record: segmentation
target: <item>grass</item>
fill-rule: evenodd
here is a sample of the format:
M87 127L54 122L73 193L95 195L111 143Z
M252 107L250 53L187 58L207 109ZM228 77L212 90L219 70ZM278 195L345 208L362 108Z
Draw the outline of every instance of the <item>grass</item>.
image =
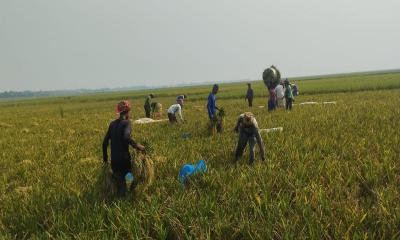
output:
M110 121L115 118L114 109L117 100L129 96L133 104L133 118L143 117L143 92L109 94L0 103L0 172L0 238L50 239L54 238L105 239L161 239L177 237L196 239L262 239L309 238L314 239L363 238L394 239L400 238L400 197L400 166L398 162L400 154L400 107L399 73L356 77L297 81L302 95L297 98L292 112L278 111L271 113L257 106L265 105L265 90L260 83L255 84L256 97L252 110L261 128L284 127L283 133L263 133L268 159L264 165L258 160L253 168L247 166L248 151L237 166L230 163L238 136L232 132L237 117L240 113L250 110L242 98L246 88L243 83L222 85L217 104L226 110L225 133L214 137L208 137L205 99L210 87L157 90L158 99L165 107L173 103L176 95L186 92L190 97L182 112L187 124L172 127L167 123L133 125L133 137L139 142L151 143L153 149L152 158L155 168L155 179L147 191L118 201L104 187L104 167L101 158L101 142ZM178 171L184 163L194 163L200 159L207 159L208 173L195 177L191 187L185 190L178 182ZM337 101L336 105L298 106L302 101ZM182 133L191 133L192 139L182 139Z

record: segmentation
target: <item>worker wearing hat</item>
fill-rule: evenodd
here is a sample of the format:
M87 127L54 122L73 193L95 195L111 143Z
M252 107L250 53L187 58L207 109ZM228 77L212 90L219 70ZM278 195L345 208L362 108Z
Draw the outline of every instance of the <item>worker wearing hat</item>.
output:
M254 163L255 157L255 144L257 143L260 149L261 160L265 161L265 151L263 142L259 132L258 124L254 116L251 112L245 112L239 116L236 126L234 130L239 133L239 137L237 147L235 153L235 162L239 160L242 155L247 143L249 143L250 152L249 163L250 165Z
M129 150L129 145L136 149L140 151L144 151L145 150L144 146L135 142L131 137L131 124L129 120L129 115L131 108L131 104L127 101L122 101L117 104L116 110L116 114L118 115L118 119L115 120L110 123L108 130L104 138L102 146L103 150L103 159L104 163L108 163L108 155L107 150L110 139L111 141L111 168L113 172L113 178L117 186L117 192L118 196L122 197L126 195L127 188L125 180L125 175L131 171L131 156ZM134 186L137 184L133 184L130 186Z

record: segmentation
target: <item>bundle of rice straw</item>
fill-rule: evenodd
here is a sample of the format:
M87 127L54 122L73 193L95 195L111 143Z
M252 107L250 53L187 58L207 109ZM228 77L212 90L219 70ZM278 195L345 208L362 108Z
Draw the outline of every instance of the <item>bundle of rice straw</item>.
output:
M139 153L134 159L132 163L133 163L132 168L133 174L137 180L138 182L138 186L136 189L140 188L140 191L144 191L152 184L154 177L154 165L152 160L149 155Z
M263 75L263 81L266 87L269 89L275 88L280 82L281 77L280 72L273 64L272 66L264 70Z

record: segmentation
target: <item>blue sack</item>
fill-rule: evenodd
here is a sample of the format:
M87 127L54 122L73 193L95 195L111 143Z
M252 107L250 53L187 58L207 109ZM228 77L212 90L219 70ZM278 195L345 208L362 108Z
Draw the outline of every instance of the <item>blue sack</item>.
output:
M179 181L183 184L185 184L187 177L198 172L206 172L207 170L206 164L204 160L200 160L197 164L198 165L189 164L185 164L181 169L179 173Z
M134 177L131 172L128 172L125 176L125 181L129 184L131 184L133 182L134 178Z

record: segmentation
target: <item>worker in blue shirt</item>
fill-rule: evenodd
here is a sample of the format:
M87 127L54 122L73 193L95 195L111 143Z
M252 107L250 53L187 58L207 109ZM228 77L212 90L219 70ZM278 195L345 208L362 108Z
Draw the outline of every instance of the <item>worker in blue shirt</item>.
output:
M212 91L209 95L208 98L207 108L210 121L209 129L211 130L211 134L213 135L217 132L221 133L222 131L222 126L221 121L219 121L216 110L220 110L216 105L216 94L218 93L219 87L216 83L215 85L214 83Z

